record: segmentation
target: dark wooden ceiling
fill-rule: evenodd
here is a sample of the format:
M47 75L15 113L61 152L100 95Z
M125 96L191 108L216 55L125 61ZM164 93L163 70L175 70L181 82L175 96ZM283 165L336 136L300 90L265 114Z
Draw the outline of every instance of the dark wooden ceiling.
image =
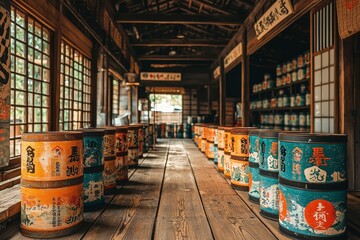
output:
M112 0L117 12L115 17L118 23L124 27L128 35L131 44L144 71L149 66L157 66L166 67L166 64L171 64L172 68L177 66L182 67L190 63L193 65L209 66L218 56L221 51L238 30L244 20L253 9L257 1L255 0L143 0Z

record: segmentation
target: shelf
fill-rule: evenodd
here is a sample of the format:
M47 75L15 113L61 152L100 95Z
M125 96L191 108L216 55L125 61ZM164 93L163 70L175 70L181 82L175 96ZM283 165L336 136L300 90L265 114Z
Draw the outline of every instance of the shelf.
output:
M255 112L265 112L276 111L280 111L289 110L287 111L296 110L310 110L310 105L306 106L302 106L290 107L281 107L265 109L250 109L250 111Z
M251 93L254 97L254 95L258 95L260 94L269 92L285 88L288 88L294 85L297 85L302 83L306 83L310 81L309 77L308 79L305 79L294 82L292 82L289 84L284 85L263 90L255 93Z

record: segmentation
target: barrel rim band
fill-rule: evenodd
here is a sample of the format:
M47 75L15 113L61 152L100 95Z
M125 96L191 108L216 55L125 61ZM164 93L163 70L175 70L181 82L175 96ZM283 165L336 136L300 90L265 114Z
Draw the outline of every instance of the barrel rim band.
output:
M261 211L259 211L262 216L268 219L277 221L279 217L279 215L277 214L267 212L262 209L259 210Z
M79 231L82 227L84 222L84 217L80 222L75 225L65 229L50 231L43 230L39 231L32 231L28 229L25 229L20 226L20 231L24 236L34 238L50 238L61 237L69 235Z
M235 127L231 129L230 133L233 134L237 134L248 135L248 134L250 130L254 130L258 128L256 127Z
M347 180L340 182L326 183L322 184L316 183L311 183L297 182L283 178L280 175L279 178L279 184L280 184L294 188L302 189L315 190L321 190L319 191L325 190L323 191L329 190L329 188L333 190L347 190L348 186L348 180Z
M330 143L345 144L347 141L347 135L343 134L311 134L307 133L297 134L296 135L289 133L280 133L278 137L279 141L291 142L301 142L313 144L314 143Z
M61 141L65 141L82 140L83 138L83 133L80 131L51 131L47 132L43 132L27 133L22 133L22 134L21 138L23 142L44 142Z
M104 165L98 165L100 166L84 167L84 174L88 174L102 172L104 171Z
M252 130L249 130L249 136L259 136L259 134L260 132L270 130L268 129L256 129Z
M260 198L249 195L251 194L249 192L248 197L249 201L251 201L251 202L256 204L259 205L260 203Z
M285 235L292 238L301 239L313 239L318 240L316 239L322 240L320 239L333 240L341 240L346 239L346 232L339 235L326 237L326 236L317 237L315 236L311 236L299 233L296 233L285 228L279 224L279 228L280 232L281 232Z
M63 180L49 181L37 181L29 180L22 178L21 179L21 185L22 187L40 189L60 188L78 185L83 183L83 176L81 176L76 178ZM52 185L49 187L44 187L44 182Z
M124 152L116 153L116 157L119 157L128 156L128 151Z
M223 151L224 151L224 148L222 148L218 147L218 150Z
M231 159L236 160L245 161L249 161L249 157L244 157L236 156L229 154L231 155Z
M278 178L279 172L275 172L269 171L259 168L259 173L262 177L263 176L274 178Z
M237 185L231 182L231 187L235 190L244 191L248 191L249 190L249 186L243 186Z
M249 160L249 167L254 168L259 168L259 163L251 162Z

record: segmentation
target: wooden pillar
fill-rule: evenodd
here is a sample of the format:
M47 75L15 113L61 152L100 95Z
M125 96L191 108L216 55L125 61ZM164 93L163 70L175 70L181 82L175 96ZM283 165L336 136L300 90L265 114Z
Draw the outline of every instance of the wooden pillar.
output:
M249 66L249 57L247 54L247 28L244 28L242 39L242 59L241 80L242 78L241 87L241 98L242 110L241 108L242 114L242 126L248 126L250 125L249 116L250 112L249 111L250 108L249 103L249 99L250 91L249 87L250 83L249 74L250 69Z
M98 103L97 95L98 83L97 78L98 72L98 68L99 48L98 44L94 43L94 45L92 51L91 71L91 97L90 110L91 108L90 117L90 126L94 127L97 126L97 101Z
M224 126L225 125L226 115L226 80L224 66L224 62L222 57L220 60L220 69L219 88L219 124L220 126Z
M208 85L207 90L207 95L208 105L207 103L208 107L208 113L211 114L211 87L212 86Z
M10 155L10 114L10 55L10 51L9 47L10 43L10 1L6 0L0 0L0 11L1 15L0 24L0 31L2 34L0 37L0 50L1 54L0 63L0 167L9 165Z

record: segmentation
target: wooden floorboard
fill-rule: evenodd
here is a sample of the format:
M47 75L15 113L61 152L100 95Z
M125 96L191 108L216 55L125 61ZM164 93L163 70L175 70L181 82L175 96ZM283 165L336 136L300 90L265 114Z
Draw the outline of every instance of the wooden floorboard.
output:
M173 140L171 145L167 164L157 219L156 223L154 239L158 240L165 239L203 239L205 240L213 238L202 204L196 185L194 177L187 157L184 151L183 146L180 141Z
M214 235L216 239L241 239L246 240L269 239L277 239L256 216L253 212L248 209L233 189L229 185L226 181L217 171L212 161L207 160L207 158L196 149L190 148L186 148L189 157L206 213Z

